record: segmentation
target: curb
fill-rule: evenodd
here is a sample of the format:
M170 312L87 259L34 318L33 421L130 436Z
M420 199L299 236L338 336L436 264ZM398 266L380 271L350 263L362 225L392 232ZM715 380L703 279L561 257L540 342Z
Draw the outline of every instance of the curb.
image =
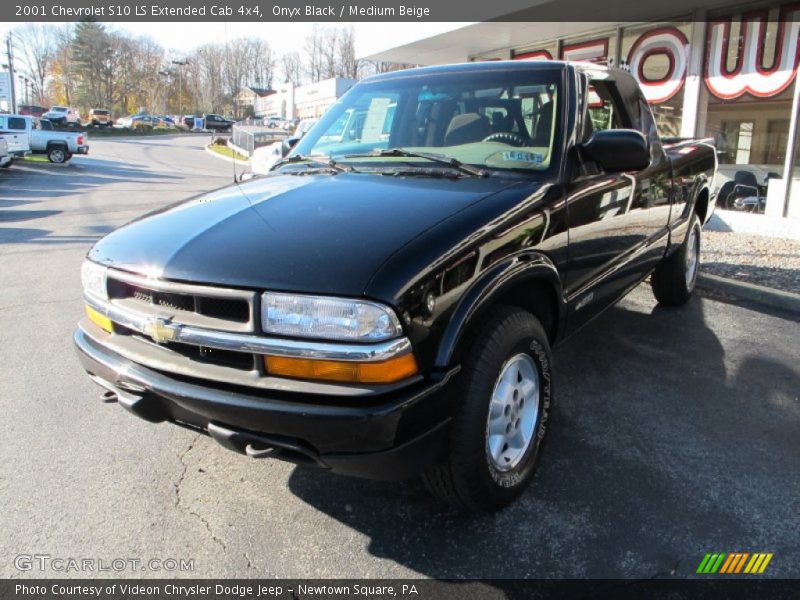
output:
M697 282L699 288L715 291L718 291L765 306L791 312L800 315L800 295L755 284L739 281L724 277L699 272Z
M207 144L204 148L207 153L221 160L238 164L249 164L249 159L242 160L224 156L210 149L209 146L212 144Z

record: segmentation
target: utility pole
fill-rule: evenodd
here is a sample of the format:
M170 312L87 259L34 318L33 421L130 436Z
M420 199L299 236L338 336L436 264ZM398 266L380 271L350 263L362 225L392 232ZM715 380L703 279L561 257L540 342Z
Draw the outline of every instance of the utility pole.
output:
M12 42L11 33L8 33L6 40L6 45L8 61L8 73L10 92L10 102L11 114L17 114L17 108L15 90Z
M179 119L183 119L182 100L182 67L183 67L189 64L186 60L182 61L172 60L171 63L178 66L179 76Z
M164 70L161 70L157 73L161 76L165 78L166 83L165 83L164 106L164 114L166 115L170 114L169 109L169 84L170 78L172 74L168 71Z

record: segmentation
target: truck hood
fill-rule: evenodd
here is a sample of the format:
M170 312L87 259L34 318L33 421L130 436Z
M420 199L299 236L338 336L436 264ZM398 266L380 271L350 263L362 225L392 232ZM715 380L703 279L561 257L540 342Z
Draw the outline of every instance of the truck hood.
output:
M275 175L232 186L153 212L107 235L90 250L88 258L103 264L157 278L246 288L361 296L371 276L392 254L432 227L478 201L519 182L498 177L453 179L345 173L336 175Z

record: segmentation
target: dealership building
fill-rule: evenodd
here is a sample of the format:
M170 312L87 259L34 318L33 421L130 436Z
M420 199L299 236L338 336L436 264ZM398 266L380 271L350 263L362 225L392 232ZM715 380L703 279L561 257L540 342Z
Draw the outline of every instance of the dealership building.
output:
M665 3L647 3L635 9L614 10L610 3L608 15L633 14L637 22L599 22L600 13L591 15L595 22L536 22L536 12L529 13L529 20L438 24L438 29L426 28L424 36L395 39L391 45L375 41L371 47L359 47L359 56L372 60L427 65L469 61L515 60L563 60L594 61L629 69L638 80L656 115L662 136L714 138L719 158L718 190L727 181L757 184L757 194L766 201L766 215L800 218L800 138L798 131L800 84L797 77L800 37L800 3L710 6L701 10L681 0ZM574 0L560 0L559 9L562 14ZM543 16L554 0L539 3Z
M353 79L343 78L333 78L297 87L289 81L279 85L268 93L253 100L254 113L255 117L277 117L282 119L307 118L316 118L320 116L347 91L357 82Z

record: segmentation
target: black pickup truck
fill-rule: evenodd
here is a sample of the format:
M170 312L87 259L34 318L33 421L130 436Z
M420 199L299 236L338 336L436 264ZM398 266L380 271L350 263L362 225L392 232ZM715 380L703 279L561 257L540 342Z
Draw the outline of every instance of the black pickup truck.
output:
M151 422L170 421L208 434L224 446L255 458L270 457L367 478L396 479L422 474L431 492L472 510L494 510L513 500L532 479L554 396L551 349L649 277L658 303L678 307L690 298L697 275L701 228L714 210L715 149L704 141L659 139L651 108L630 74L582 63L491 62L406 70L365 79L344 96L267 175L206 194L140 218L105 237L92 248L81 270L87 314L73 336L82 365L112 400Z

